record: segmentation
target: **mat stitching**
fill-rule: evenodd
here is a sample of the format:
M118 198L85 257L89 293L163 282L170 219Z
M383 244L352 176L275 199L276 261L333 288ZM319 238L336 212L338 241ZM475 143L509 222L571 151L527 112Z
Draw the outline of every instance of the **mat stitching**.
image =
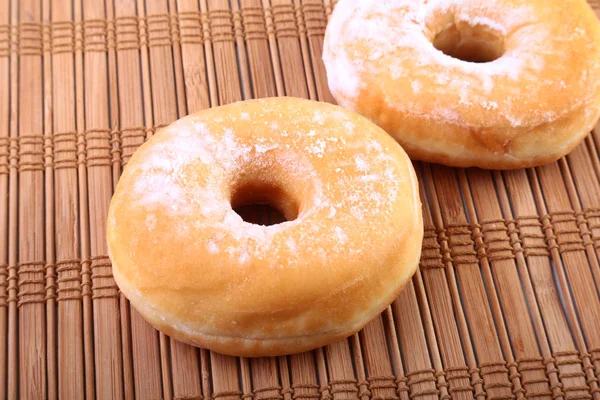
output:
M246 7L241 9L242 25L243 27L244 37L246 41L255 40L268 40L265 15L262 7Z
M402 394L404 392L409 392L410 390L411 389L407 386L408 378L405 376L398 376L400 377L396 377L395 381L396 385L396 393L400 398Z
M57 281L56 283L57 274L55 270L56 268L56 264L47 263L44 268L45 272L44 281L45 279L45 287L44 285L45 293L45 300L56 300L57 296Z
M17 306L20 307L26 304L41 303L45 302L46 298L45 277L44 279L46 262L44 261L33 261L29 262L20 262L17 266L17 284L18 288L17 301ZM9 277L9 279L13 279L16 277ZM23 275L28 273L28 276Z
M475 244L472 238L472 232L469 225L457 225L451 224L443 228L437 230L438 236L440 241L446 242L449 249L444 249L442 254L444 263L449 262L456 266L478 264L477 255L475 248ZM468 236L465 240L464 236Z
M437 240L438 236L435 229L428 228L424 230L424 235L421 254L420 263L420 268L444 268L443 257L441 251L441 247Z
M0 277L4 279L2 281L0 284L0 289L2 289L2 292L0 294L0 308L6 307L8 304L7 300L8 298L8 275L9 277L8 268L8 264L1 264L0 267Z
M317 384L303 383L296 383L291 385L291 388L287 389L291 395L293 399L317 399L321 397L319 393L319 387ZM299 393L297 389L304 389L309 390L313 389L316 393ZM286 394L283 392L282 390L282 394Z
M358 381L355 379L338 379L329 381L329 393L333 395L337 393L354 393L359 394L360 390L358 386ZM334 387L339 385L352 385L354 386L349 388L345 387Z
M261 400L282 400L283 398L281 391L282 391L282 386L266 386L268 387L257 388L253 388L251 392L246 394L242 395L242 400L246 396L250 398ZM266 392L270 392L271 391L277 391L278 393L277 395L273 395L261 397L258 394Z
M231 10L221 9L223 10L213 10L209 11L207 17L210 28L210 33L204 36L211 40L213 44L221 42L235 42L233 15Z
M438 390L440 394L440 400L450 400L451 398L450 394L447 391L449 387L449 384L447 380L446 381L446 376L445 371L436 371L434 375L436 379L436 387ZM443 391L442 388L446 388L446 391Z
M471 376L470 376L468 367L464 366L456 366L454 367L447 367L444 372L445 378L448 383L448 391L450 394L460 392L474 392L474 386L454 386L453 382L460 379L470 381Z
M82 281L81 272L81 263L79 259L73 259L71 260L62 260L56 263L56 271L58 275L57 283L58 287L57 291L58 297L57 301L74 300L80 300L82 297L82 289L81 285ZM75 282L77 286L64 286L65 283ZM70 273L75 271L76 275L68 275L65 273Z
M589 353L585 352L581 352L579 355L579 359L582 361L583 370L586 374L587 377L586 382L590 387L593 383L597 383L599 382L595 375L595 369ZM587 359L588 363L585 363Z
M178 16L179 32L179 39L182 45L189 44L202 44L204 40L202 26L202 20L201 13L197 11L188 11L186 12L179 12Z
M436 385L437 381L435 374L436 373L434 369L428 368L429 369L424 369L407 372L405 375L408 381L408 385L410 388L411 397L420 397L430 395L434 395L438 396L440 393ZM415 391L413 385L430 382L434 384L435 388L428 389L424 389L419 391ZM425 375L427 376L417 377L417 375Z
M306 36L307 30L301 5L295 5L294 9L294 13L296 21L296 25L298 29L298 33L303 36Z
M523 392L527 397L534 397L551 396L555 397L562 396L562 392L558 392L554 390L550 383L550 379L548 377L548 372L547 365L552 362L549 360L545 360L541 357L532 357L528 358L522 358L516 361L517 367L519 372L525 375L528 375L525 373L532 371L542 372L545 376L541 378L530 378L524 377L521 381L524 388L526 385L544 383L548 384L548 390L536 392L531 392L530 389L524 389Z
M68 131L64 132L58 132L53 134L51 143L54 156L51 161L47 162L45 166L53 166L54 169L73 168L77 168L77 132L73 131Z
M555 248L561 253L571 252L584 250L583 241L580 231L576 224L577 220L574 210L549 213L540 217L545 230L547 234L546 242L550 251ZM574 224L574 228L564 228L556 225L561 224L568 224L570 223ZM574 239L569 236L573 234L577 235Z
M304 25L305 23L307 37L320 36L324 36L327 23L326 9L323 3L306 3L305 4L301 4L296 7L297 11L303 15Z
M586 383L591 386L591 383L597 381L594 375L593 366L586 367L584 360L589 355L586 353L581 353L575 350L569 350L565 351L560 351L555 353L556 363L557 366L568 365L578 365L582 367L582 372L564 373L559 372L559 378L562 380L566 378L578 378L586 379ZM565 398L571 399L576 398L588 399L592 397L590 393L582 394L577 394L569 395L569 392L575 392L582 391L589 392L589 386L577 385L568 385L560 384L565 394ZM592 379L587 380L587 375L584 371L591 372ZM565 358L561 360L558 358L564 358ZM594 391L592 388L592 395Z
M219 399L217 398L231 396L236 396L241 397L242 393L243 392L237 391L220 391L222 392L217 392L213 393L211 397L207 400Z
M95 256L91 258L90 272L91 278L91 282L92 299L109 298L115 298L119 296L119 289L114 281L112 273L112 265L108 256ZM105 282L107 278L110 282ZM102 267L104 270L99 271ZM107 267L109 271L105 271Z
M0 175L8 175L10 170L9 159L10 154L9 145L9 137L0 137Z
M7 57L10 55L11 49L12 34L11 25L1 24L0 27L0 57Z
M506 220L502 219L485 220L479 225L472 226L473 232L472 238L475 242L478 237L482 242L477 244L478 248L478 258L486 257L490 261L512 260L516 257L509 239L509 231ZM500 234L500 236L494 236L494 234Z
M190 11L175 13L152 14L144 17L134 16L122 16L112 19L90 19L82 21L61 21L45 24L33 23L37 27L42 27L50 32L47 45L52 54L71 53L76 51L91 52L105 52L110 49L123 50L139 50L145 47L153 47L170 46L176 43L186 44L190 43L199 44L203 43L204 33L201 25L203 18L209 19L213 17L218 18L223 17L223 12L230 13L230 10L214 10L205 15L197 11ZM37 44L29 51L41 56L41 46ZM28 47L21 45L22 51Z
M523 216L519 216L514 219L515 223L515 230L517 231L521 247L519 251L522 251L525 257L542 256L547 257L549 254L546 238L542 231L542 224L538 215L525 215ZM539 233L524 232L523 228L537 228Z
M18 301L18 294L17 296L18 288L18 283L17 285L18 277L18 265L7 265L7 276L6 280L8 283L8 294L7 303L16 302Z
M40 135L20 135L17 139L18 153L18 168L19 172L32 171L45 171L44 162L44 157L45 153L44 148L44 137Z
M268 34L274 33L276 39L291 38L295 39L299 38L299 32L293 4L289 4L276 4L271 7L265 7L265 11L267 30Z
M583 210L583 215L587 223L587 226L590 232L590 235L593 246L596 249L600 249L600 208L592 207ZM595 223L592 219L596 219Z
M387 388L392 389L396 389L395 376L390 375L388 376L371 376L367 378L367 385L370 391L372 391L375 389L383 389Z
M478 370L480 374L484 392L486 392L489 399L496 399L500 400L503 399L507 400L516 398L515 394L521 392L521 390L517 390L513 388L513 384L509 381L509 371L508 367L515 364L511 363L508 364L504 361L493 361L480 364ZM492 374L501 374L507 378L507 382L498 382L488 383L485 381L485 377ZM489 393L489 390L494 389L503 389L503 388L511 390L511 394L503 395L493 395Z
M244 35L242 21L241 11L239 10L233 10L232 13L232 17L234 34L235 38L240 40L243 41L245 37Z

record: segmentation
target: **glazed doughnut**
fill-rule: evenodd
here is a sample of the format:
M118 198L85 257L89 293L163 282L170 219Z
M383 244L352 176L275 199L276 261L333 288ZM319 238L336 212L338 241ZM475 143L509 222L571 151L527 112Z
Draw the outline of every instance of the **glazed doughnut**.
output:
M325 34L323 55L330 88L338 103L371 119L399 141L411 158L461 167L474 166L493 169L510 169L535 166L555 160L569 152L592 130L600 115L600 27L595 15L585 0L392 0L378 1L340 0L331 17Z
M246 356L268 356L295 353L322 346L355 333L393 301L418 266L423 231L417 179L408 156L392 138L369 120L337 106L293 98L275 98L235 103L186 116L156 134L134 154L119 181L109 209L107 235L115 282L135 307L152 325L178 340L229 355ZM267 203L281 210L287 221L268 227L245 222L234 210L242 204Z

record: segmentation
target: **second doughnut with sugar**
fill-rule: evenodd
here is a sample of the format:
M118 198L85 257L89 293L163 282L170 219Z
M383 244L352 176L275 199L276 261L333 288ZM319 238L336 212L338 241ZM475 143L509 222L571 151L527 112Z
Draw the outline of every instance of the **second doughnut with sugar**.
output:
M583 0L386 0L377 1L339 0L326 30L323 54L330 88L338 103L371 119L399 141L411 158L455 166L506 169L529 167L553 161L569 152L590 132L600 117L600 25L590 6Z

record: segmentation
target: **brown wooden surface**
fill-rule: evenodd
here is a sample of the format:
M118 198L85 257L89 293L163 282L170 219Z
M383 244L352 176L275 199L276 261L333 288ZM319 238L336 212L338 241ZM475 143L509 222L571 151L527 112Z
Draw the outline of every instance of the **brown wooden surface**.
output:
M187 113L243 99L280 95L288 95L332 102L321 57L324 28L334 6L330 0L129 0L1 0L0 5L0 399L149 399L298 400L493 399L600 399L600 131L593 132L580 147L559 162L533 169L505 172L455 169L415 162L424 207L425 237L420 269L396 301L362 331L347 340L305 354L265 359L238 359L181 344L152 329L119 292L113 280L104 237L107 207L122 170L138 146L158 129ZM249 217L261 222L270 217L259 211Z

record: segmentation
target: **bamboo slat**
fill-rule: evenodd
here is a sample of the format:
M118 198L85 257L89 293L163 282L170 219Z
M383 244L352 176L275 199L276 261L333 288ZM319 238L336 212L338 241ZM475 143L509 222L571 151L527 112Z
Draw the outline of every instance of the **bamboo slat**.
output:
M600 131L595 129L580 147L558 162L534 169L502 172L451 168L415 162L426 228L419 270L394 303L357 334L341 342L298 355L256 359L228 357L179 343L154 330L118 291L113 279L105 241L106 215L114 187L135 150L159 128L191 112L244 99L287 95L334 103L321 58L325 28L336 1L327 0L56 0L7 0L0 3L0 399L92 399L257 400L600 399ZM258 223L280 219L265 207L247 207L243 212ZM600 15L599 2L589 2Z

